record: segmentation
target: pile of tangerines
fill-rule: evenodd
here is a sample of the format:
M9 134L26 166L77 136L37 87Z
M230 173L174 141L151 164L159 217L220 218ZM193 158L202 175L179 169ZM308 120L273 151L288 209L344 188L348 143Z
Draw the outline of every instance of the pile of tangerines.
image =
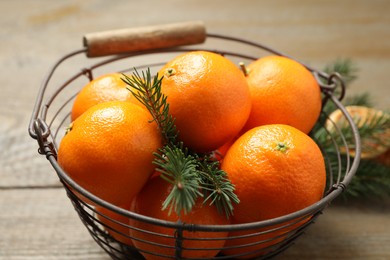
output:
M321 151L308 134L318 119L321 109L321 90L311 72L299 63L286 57L276 56L261 57L242 69L228 58L216 53L205 51L193 51L184 53L174 58L159 70L158 75L162 76L161 91L167 98L170 114L174 117L180 140L191 150L201 153L219 152L221 166L234 186L240 202L234 206L233 216L229 218L219 213L214 206L198 202L189 214L180 214L180 220L186 223L219 225L256 222L282 216L304 208L322 199L326 183L325 165ZM72 122L60 144L58 152L58 161L62 168L81 186L98 197L127 210L163 220L178 221L179 215L162 210L162 204L173 185L155 175L154 153L164 145L161 133L149 112L129 91L122 74L116 72L100 76L86 85L76 97L71 113ZM173 236L173 230L125 218L97 205L95 211L136 228L128 228L101 217L109 233L119 241L138 248L146 259L162 259L144 251L174 256L174 239L140 232L138 228ZM184 235L191 237L207 237L207 240L184 240L183 248L198 248L198 250L183 250L183 257L212 257L218 254L231 255L265 247L267 243L243 248L239 245L255 242L259 237L248 237L236 240L211 239L242 235L249 231L231 232L189 232ZM163 247L144 243L141 239L167 245ZM232 249L219 251L224 246Z

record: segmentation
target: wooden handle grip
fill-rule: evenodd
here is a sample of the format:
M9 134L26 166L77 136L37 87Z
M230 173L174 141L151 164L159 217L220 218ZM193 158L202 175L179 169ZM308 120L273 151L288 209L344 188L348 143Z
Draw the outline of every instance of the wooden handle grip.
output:
M184 45L195 44L204 42L206 38L206 31L203 22L197 21L191 21L193 22L178 23L136 28L122 29L92 33L86 34L83 39L84 46L87 47L87 57L94 57L131 52L173 47Z

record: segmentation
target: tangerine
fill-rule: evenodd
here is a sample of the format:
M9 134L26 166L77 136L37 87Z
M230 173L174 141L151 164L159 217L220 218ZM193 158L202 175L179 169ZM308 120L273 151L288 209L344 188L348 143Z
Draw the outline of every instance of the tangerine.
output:
M212 154L214 158L215 159L221 163L222 163L223 159L227 152L230 147L238 137L237 137L230 140L217 149L212 152Z
M221 168L227 173L229 178L236 188L235 192L240 200L239 204L235 205L233 219L233 223L245 223L261 221L278 217L300 210L318 201L322 198L326 184L326 173L324 161L321 151L315 142L307 135L301 131L288 125L274 124L255 127L238 138L227 152L222 163ZM233 249L224 251L227 255L244 253L249 250L259 250L281 241L282 237L266 243L262 243L256 246ZM235 246L258 241L259 237L249 237L245 239L227 240L226 246ZM230 236L247 235L250 231L231 232ZM262 239L271 239L270 235L275 237L275 232L262 235ZM280 231L284 234L289 230L297 227L293 225Z
M108 234L109 234L118 241L124 244L129 246L133 246L132 240L129 236L129 229L128 225L130 220L125 216L110 210L107 208L100 206L96 206L95 209L97 213L96 215L97 219L101 222ZM120 208L128 210L130 207L130 203L127 203Z
M73 104L71 112L71 120L73 121L79 116L83 113L89 108L96 104L108 101L126 101L137 102L129 90L126 89L128 85L122 80L123 75L120 73L114 73L116 72L102 75L86 84L77 95Z
M58 163L73 180L88 191L104 200L119 206L132 199L135 194L139 192L154 171L154 166L152 162L154 158L153 152L162 146L162 138L157 126L148 111L133 103L120 101L112 101L98 104L87 110L72 123L67 133L60 142L58 153Z
M281 56L266 56L255 61L248 65L248 71L247 80L249 85L252 101L252 108L251 113L245 127L245 131L254 127L267 124L285 124L290 125L308 134L314 126L320 115L322 105L321 94L321 90L318 83L312 73L301 64L289 58Z
M174 222L180 221L187 224L212 225L221 225L230 223L226 216L219 214L217 208L208 204L203 204L203 199L199 199L189 213L180 216L173 211L170 215L168 210L161 210L163 202L170 192L172 188L171 184L159 177L150 180L138 195L134 199L131 205L130 209L135 212L143 215L165 221ZM134 238L133 243L135 246L146 259L163 259L175 257L176 229L148 223L130 219L129 223L133 227L130 231L130 235ZM228 232L195 231L183 230L182 247L181 257L187 258L206 258L215 257L218 253L225 243Z
M180 139L191 149L198 152L208 152L216 149L238 134L244 125L249 115L251 107L251 102L249 90L244 74L233 62L219 54L206 51L195 51L191 52L187 52L176 57L170 61L159 71L159 75L163 75L161 90L167 97L167 101L170 106L170 112L176 120L175 122L178 130Z

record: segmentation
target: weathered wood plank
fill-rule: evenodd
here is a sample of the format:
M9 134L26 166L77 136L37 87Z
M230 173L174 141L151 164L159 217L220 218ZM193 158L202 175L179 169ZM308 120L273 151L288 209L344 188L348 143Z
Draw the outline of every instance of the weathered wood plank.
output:
M0 193L0 235L0 259L70 259L74 260L79 259L107 259L106 255L97 245L92 239L78 217L63 189L16 189L12 190L1 190Z
M44 156L38 154L38 143L29 136L27 130L27 124L20 123L15 126L8 126L11 127L0 134L0 143L1 147L0 154L0 187L18 187L35 186L58 185L58 178L56 175L54 170ZM7 119L2 121L7 125Z
M205 22L208 32L237 36L270 46L320 69L326 64L340 57L353 59L359 69L358 78L350 87L348 95L369 90L378 108L388 109L390 102L388 75L390 68L390 0L345 0L315 1L303 0L283 1L279 0L267 1L250 0L246 1L202 0L179 1L175 0L157 1L151 6L150 1L105 1L101 0L81 1L49 1L43 0L29 1L15 0L11 1L0 1L0 34L1 66L3 70L0 83L0 259L91 259L104 260L108 258L88 234L62 189L34 188L29 187L50 187L59 185L57 176L45 158L37 153L38 144L27 135L27 127L37 92L44 75L57 59L69 52L82 47L81 37L86 33L121 28L201 19ZM390 259L389 200L383 203L368 203L353 205L332 205L302 237L278 259ZM58 78L67 78L74 68L69 66L59 73ZM76 68L82 68L87 64L79 63Z

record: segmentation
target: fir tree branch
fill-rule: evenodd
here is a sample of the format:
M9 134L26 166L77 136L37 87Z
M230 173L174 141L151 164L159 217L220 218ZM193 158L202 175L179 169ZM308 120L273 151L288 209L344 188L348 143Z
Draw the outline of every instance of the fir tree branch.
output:
M370 196L379 197L390 195L390 168L375 161L370 159L361 159L358 170L343 195L344 199L355 197L366 197ZM337 180L340 166L342 174L347 171L343 163L339 164L337 149L341 152L341 162L347 162L343 139L340 136L344 136L349 149L354 149L353 135L351 127L346 124L340 127L340 134L331 129L329 133L324 127L316 127L313 137L319 143L327 158L331 163L327 171L333 173L333 178ZM382 113L368 120L364 121L354 118L356 124L361 138L362 148L362 152L368 154L375 154L378 147L386 147L390 150L390 139L381 135L390 128L389 114Z
M390 148L390 140L382 137L381 134L385 133L390 127L390 116L385 113L378 113L371 118L365 120L361 119L363 118L353 117L353 120L358 129L362 144L366 144L362 149L363 152L369 153L371 149L377 149L374 147L383 146ZM354 148L353 141L353 135L351 127L347 124L341 125L341 132L345 138L348 144L351 144L351 148ZM337 137L338 144L342 145L341 144L341 139Z
M352 197L363 197L372 196L380 197L390 195L390 171L389 167L370 159L361 159L357 172L346 190L343 194L344 199ZM323 109L324 113L322 114L318 123L312 132L312 135L320 145L325 153L327 158L331 162L328 171L334 174L333 179L338 179L339 167L342 167L341 172L346 172L345 165L338 165L338 155L335 144L343 147L344 145L339 133L328 133L324 126L328 115L338 108L332 102L328 102ZM354 117L354 121L358 128L362 143L373 143L372 148L365 146L361 148L370 153L369 149L375 149L375 146L386 146L389 150L390 144L390 140L385 138L380 137L383 132L389 130L389 116L384 113L364 122ZM347 86L357 78L357 69L350 59L338 59L332 64L325 67L324 71L330 74L334 72L338 72L344 80ZM346 97L343 101L343 106L358 106L373 107L372 99L369 92ZM347 144L353 149L353 137L352 129L347 125L343 125L340 129L343 136L345 136ZM341 161L344 162L347 160L345 152L341 154ZM330 135L334 137L333 141Z
M162 208L165 209L169 208L169 214L173 209L178 215L190 212L198 197L204 197L204 203L210 200L210 204L214 204L221 213L223 210L228 218L232 214L233 208L233 202L239 203L239 199L234 192L235 188L228 178L226 173L219 169L219 162L215 161L211 161L209 156L201 157L195 153L190 153L183 143L179 141L178 131L175 124L175 120L169 112L169 105L167 101L167 97L161 91L162 78L157 75L152 79L149 68L146 72L142 72L142 77L136 69L132 77L124 75L123 81L129 85L128 88L137 99L148 109L161 132L165 140L165 145L155 156L154 163L158 166L156 170L161 173L161 177L173 185L171 192L163 203Z
M331 74L335 72L339 73L344 81L345 84L348 85L357 78L357 74L358 70L354 63L353 63L351 59L342 59L340 58L329 64L325 66L324 71L325 72L329 74Z
M352 96L347 96L343 102L344 107L345 106L358 106L373 107L373 103L372 98L369 92L362 92L364 93L359 93Z
M173 210L180 216L182 211L186 214L190 212L195 203L197 198L202 196L202 194L199 190L200 177L198 176L196 168L197 166L197 161L193 156L189 155L187 149L183 149L183 147L172 147L167 145L161 149L160 153L155 153L156 158L153 163L158 166L157 171L161 173L161 177L173 185L172 190L163 203L162 207L163 211L169 207L169 215Z
M359 133L363 143L371 143L375 146L385 146L390 149L390 140L387 134L387 138L382 136L390 127L390 115L385 113L377 113L373 118L365 120L360 119L356 119L356 123L355 123L358 127ZM371 147L366 147L369 148Z
M152 78L149 67L146 72L142 71L142 77L136 69L132 77L123 74L124 79L122 79L125 83L129 85L128 89L133 95L139 101L148 109L161 132L166 143L170 143L175 144L178 136L174 118L169 114L169 105L167 102L167 98L161 91L161 82L163 77L159 78L157 74L152 80Z
M375 161L366 159L362 159L360 162L359 168L349 185L343 194L343 198L346 199L356 197L354 198L365 197L371 197L382 198L390 195L390 183L389 168L382 164ZM342 160L346 160L346 158L342 157ZM334 171L335 175L338 171ZM343 168L342 171L346 171ZM335 178L338 176L334 176ZM336 158L333 159L336 160Z
M374 149L379 146L384 146L390 149L390 140L381 136L384 133L390 128L390 116L386 113L379 113L371 118L365 120L355 117L352 118L358 130L362 144L371 144L362 147L362 151L369 153L370 149ZM320 117L319 123L315 127L312 135L323 148L330 151L336 149L335 146L344 147L344 138L350 149L355 149L354 140L354 134L349 124L345 121L342 125L338 125L338 129L331 127L327 129L323 126L327 118L325 114Z
M357 77L357 72L358 70L354 63L349 59L337 59L332 63L328 64L324 67L323 71L330 75L334 73L338 73L342 78L346 87L348 87L350 83L356 79ZM323 111L328 114L332 112L337 109L337 108L334 103L330 102L327 102L325 108L324 106ZM336 87L333 94L337 96L340 95L340 88ZM323 79L324 83L326 83L326 79ZM368 101L368 94L366 100ZM348 97L346 97L347 101Z
M241 201L234 192L235 188L233 184L228 180L226 172L220 169L219 165L219 161L214 160L211 156L206 156L202 159L199 159L200 164L199 171L201 178L202 186L204 193L204 204L210 199L210 205L215 204L219 212L225 211L225 215L228 217L232 215L233 209L233 202L237 204Z

